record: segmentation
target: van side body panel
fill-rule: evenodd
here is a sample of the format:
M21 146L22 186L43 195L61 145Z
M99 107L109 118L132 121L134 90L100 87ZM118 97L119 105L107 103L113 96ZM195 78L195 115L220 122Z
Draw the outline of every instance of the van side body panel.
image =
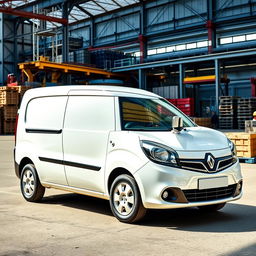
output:
M37 168L40 179L43 182L51 182L64 185L67 185L63 162L62 143L62 128L66 104L67 100L67 96L53 96L49 97L39 97L29 100L26 109L23 109L23 115L21 115L23 126L18 132L24 133L19 142L18 146L22 145L26 153L26 156L32 160Z
M104 178L106 154L109 143L109 132L115 130L114 97L98 96L69 96L65 118L63 133L63 144L65 168L66 173L69 186L86 189L99 192L104 192Z
M106 186L105 190L108 191L107 185L108 183L108 179L112 171L118 168L124 169L128 171L133 175L149 161L148 159L142 151L140 147L140 142L139 137L136 133L132 132L122 131L118 131L114 132L111 132L109 139L111 141L110 145L108 149L106 165L105 182Z

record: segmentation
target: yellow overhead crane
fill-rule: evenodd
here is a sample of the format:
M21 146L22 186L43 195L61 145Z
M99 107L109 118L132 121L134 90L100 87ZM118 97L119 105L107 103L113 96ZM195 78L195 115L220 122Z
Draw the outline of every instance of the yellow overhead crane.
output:
M216 75L210 75L206 76L202 76L192 77L188 77L184 78L184 84L204 84L215 83L216 79ZM221 77L221 82L225 83L229 83L229 79L228 79L227 75L223 75L225 76Z
M56 84L62 73L71 74L83 73L88 76L92 74L97 75L101 75L108 78L115 77L125 77L121 74L118 74L106 71L102 69L86 66L71 64L50 62L48 58L47 57L43 57L41 56L39 61L35 61L22 63L19 64L19 69L27 76L28 82L34 82L35 76L39 71L47 71L51 73L51 82Z
M197 84L199 83L203 84L210 83L214 83L216 79L216 76L214 75L211 75L207 76L202 76L192 77L188 77L184 78L184 84Z

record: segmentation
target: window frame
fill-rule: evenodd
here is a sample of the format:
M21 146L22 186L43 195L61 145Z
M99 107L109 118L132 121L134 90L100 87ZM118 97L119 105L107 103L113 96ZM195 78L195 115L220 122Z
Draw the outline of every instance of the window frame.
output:
M119 116L120 130L123 131L128 131L147 132L169 132L173 130L173 128L165 130L158 130L150 129L146 130L142 129L134 129L130 128L128 129L124 127L122 103L122 99L125 98L145 99L150 100L159 100L164 102L180 114L180 117L182 117L183 121L186 120L190 125L185 127L197 127L197 125L186 115L179 109L175 106L173 105L165 99L160 97L143 97L125 96L120 96L118 97L119 111ZM168 111L172 112L171 110Z
M43 95L45 96L40 96L32 98L27 102L25 110L24 121L26 128L28 128L28 111L29 105L32 101L45 98L57 98L61 97L65 99L65 104L63 105L65 105L63 109L63 116L60 129L62 130L63 128L63 122L65 118L66 109L68 98L68 96L66 95ZM42 128L40 127L39 127L37 128ZM30 126L29 128L31 128Z

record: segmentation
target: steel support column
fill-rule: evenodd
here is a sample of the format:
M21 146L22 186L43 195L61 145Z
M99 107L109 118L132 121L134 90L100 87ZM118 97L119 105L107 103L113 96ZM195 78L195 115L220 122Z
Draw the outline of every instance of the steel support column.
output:
M4 53L3 40L3 35L4 31L2 30L4 29L3 22L4 24L3 19L3 13L0 13L0 86L3 85L4 81L4 77L3 79L4 73L4 55L3 57Z
M146 58L146 54L147 50L145 49L147 49L146 45L146 41L147 41L146 37L141 34L139 36L140 52L140 63L144 63L144 59Z
M256 78L252 77L251 79L250 77L251 85L251 97L256 97Z
M183 98L184 96L184 87L183 83L185 74L185 72L183 64L179 64L179 98Z
M208 20L207 21L206 26L208 30L208 53L212 53L214 48L216 48L216 36L215 25L213 21L214 19L214 1L212 0L207 0L207 16Z
M215 95L216 99L215 103L216 113L220 112L219 111L219 103L220 87L220 67L219 60L217 59L215 59L215 73L216 77L215 84Z
M62 30L63 34L62 49L63 62L68 62L69 60L69 41L68 34L69 28L68 30L68 25L63 25ZM62 18L64 18L68 19L69 12L68 7L68 2L64 2L62 5Z
M17 37L17 32L19 28L20 23L18 23L20 22L16 19L14 23L14 31L15 35L14 36L14 54L13 52L14 60L13 58L14 65L13 70L15 75L17 76L18 72L18 65L19 61L18 50L18 41L19 39Z
M69 40L68 33L69 29L68 24L67 25L63 25L62 30L62 62L65 63L69 62ZM62 18L64 18L68 19L69 13L69 6L68 2L64 2L62 5ZM63 77L63 84L70 84L71 77L67 74L64 74Z
M208 20L206 24L206 25L208 32L208 53L211 54L213 52L213 48L215 48L215 27L214 23L210 20Z
M90 20L90 47L94 47L95 30L96 29L95 24L95 22L94 17L91 17Z
M143 63L145 58L147 57L147 38L145 37L146 29L146 14L145 5L144 1L141 1L140 12L140 33L139 37L140 51L140 63Z
M142 89L146 90L147 89L146 82L146 71L142 69L140 69L138 70L139 78L139 88Z

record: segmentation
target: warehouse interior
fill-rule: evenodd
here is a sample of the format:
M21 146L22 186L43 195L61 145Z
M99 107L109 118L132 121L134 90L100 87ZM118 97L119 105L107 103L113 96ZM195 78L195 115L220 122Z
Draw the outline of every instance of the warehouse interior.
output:
M255 173L256 155L256 0L0 0L0 224L1 228L0 247L0 256L89 255L131 256L135 255L184 256L231 256L256 255L256 227L255 223L256 207Z
M198 122L208 119L208 123L210 127L209 119L215 114L219 117L218 129L245 129L245 120L251 120L256 106L256 81L255 76L256 37L255 28L256 0L215 0L108 0L78 0L74 1L64 0L24 0L22 1L0 1L0 86L15 85L21 86L20 91L41 86L107 84L141 88L158 94L180 107L179 99L192 99L183 104L181 110L191 117L196 117ZM241 108L239 113L239 101Z

